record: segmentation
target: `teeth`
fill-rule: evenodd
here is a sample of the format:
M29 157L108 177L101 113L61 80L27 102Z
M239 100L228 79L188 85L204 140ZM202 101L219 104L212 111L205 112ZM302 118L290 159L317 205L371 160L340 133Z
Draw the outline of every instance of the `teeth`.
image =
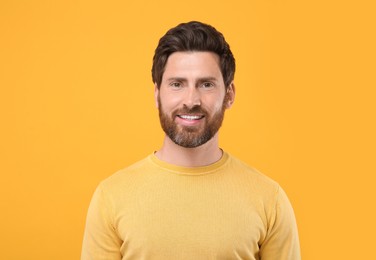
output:
M187 120L197 120L203 117L201 116L187 115L179 115L179 117L180 117Z

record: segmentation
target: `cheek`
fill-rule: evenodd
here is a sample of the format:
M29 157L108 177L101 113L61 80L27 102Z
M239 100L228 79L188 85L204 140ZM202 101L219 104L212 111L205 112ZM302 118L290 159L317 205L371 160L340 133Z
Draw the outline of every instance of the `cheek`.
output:
M213 112L217 112L222 110L224 105L226 101L226 98L225 98L221 96L222 97L217 97L215 101L214 99L211 103L210 102L211 106L210 110Z
M161 95L158 97L159 107L163 109L163 111L167 112L173 110L177 108L179 108L179 103L180 105L178 98L174 96L162 95Z

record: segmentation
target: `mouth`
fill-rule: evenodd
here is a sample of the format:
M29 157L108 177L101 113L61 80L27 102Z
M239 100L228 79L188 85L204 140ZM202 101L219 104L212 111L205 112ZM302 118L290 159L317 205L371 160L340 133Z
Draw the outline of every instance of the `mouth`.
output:
M192 121L199 120L205 117L203 116L205 115L177 115L177 117L178 117L185 120Z

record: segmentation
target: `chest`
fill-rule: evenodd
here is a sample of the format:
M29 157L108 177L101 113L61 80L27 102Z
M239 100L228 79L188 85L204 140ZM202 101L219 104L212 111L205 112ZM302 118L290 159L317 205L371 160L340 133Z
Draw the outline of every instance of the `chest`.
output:
M250 194L219 186L215 188L201 187L195 184L182 187L158 187L150 186L142 188L135 194L129 194L129 198L124 205L119 205L116 217L115 226L123 243L121 249L124 259L257 259L260 241L265 236L266 230L265 218L263 214L263 206L261 202L250 198Z

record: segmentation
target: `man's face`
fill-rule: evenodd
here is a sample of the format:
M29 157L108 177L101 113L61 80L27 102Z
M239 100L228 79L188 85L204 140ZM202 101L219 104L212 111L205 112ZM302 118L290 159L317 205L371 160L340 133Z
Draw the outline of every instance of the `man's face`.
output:
M233 101L234 95L233 83L229 86L229 90L226 92L222 75L219 65L219 56L210 52L175 52L169 56L162 79L160 89L156 88L155 93L162 128L168 137L174 142L179 145L187 148L191 148L199 146L209 141L212 137L216 135L222 123L226 108L230 107Z

